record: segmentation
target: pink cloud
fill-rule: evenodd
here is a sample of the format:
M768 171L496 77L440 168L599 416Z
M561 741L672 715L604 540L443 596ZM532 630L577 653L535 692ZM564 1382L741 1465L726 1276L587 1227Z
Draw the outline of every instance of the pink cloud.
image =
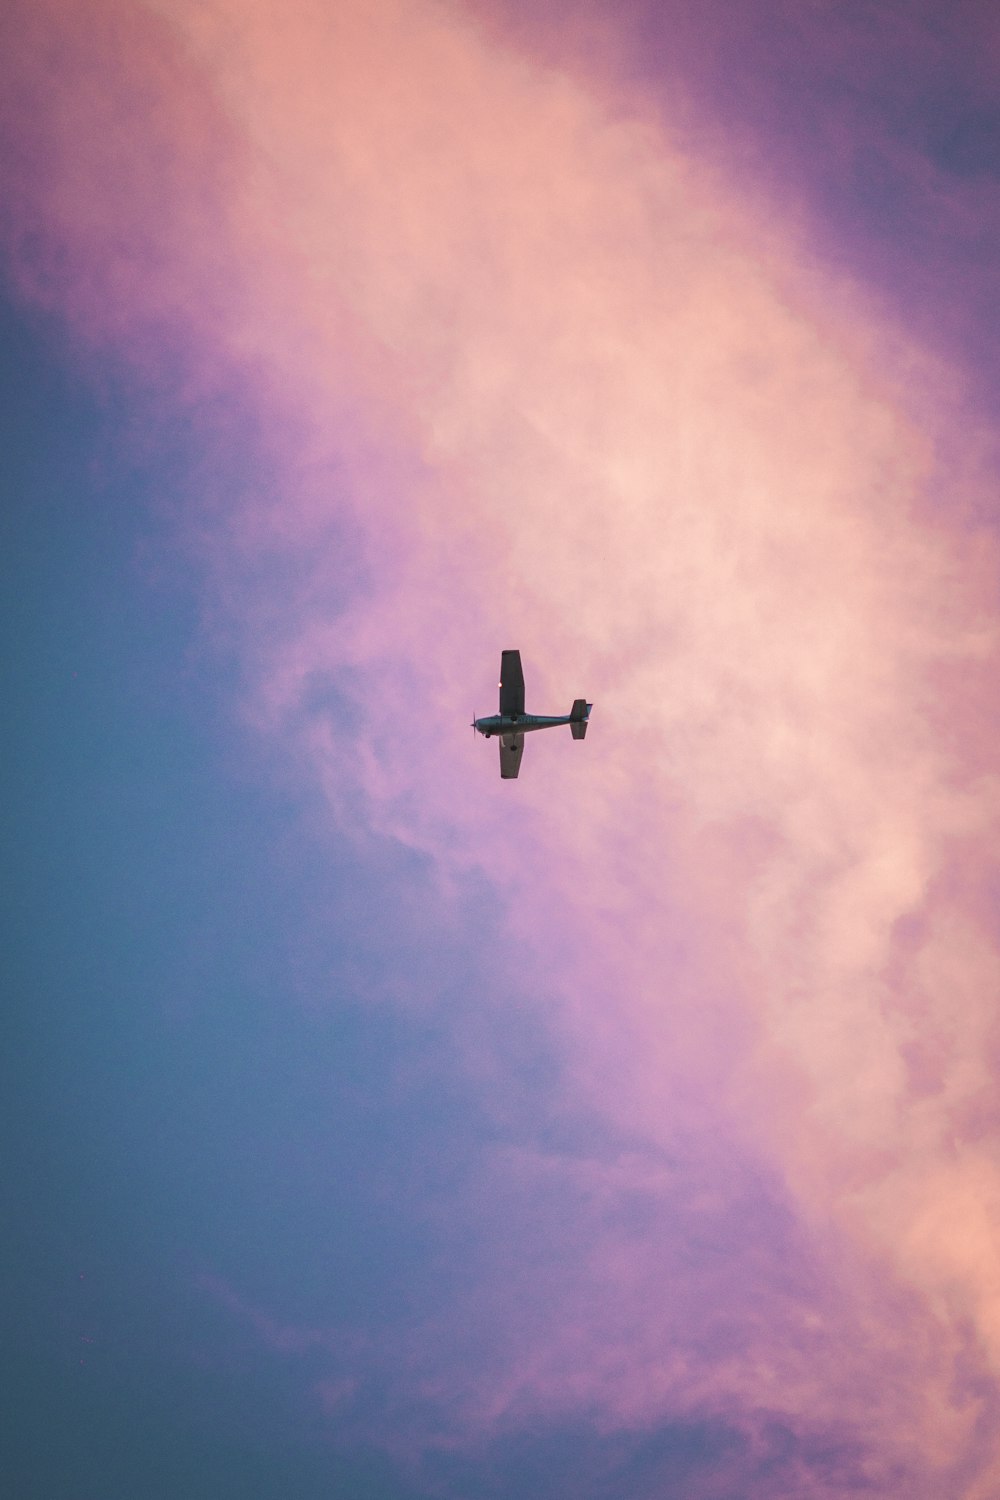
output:
M47 56L25 11L16 66L21 105L43 113L43 160L17 173L11 256L22 289L152 371L167 328L182 328L195 389L213 389L235 371L265 420L276 481L189 523L210 558L215 607L241 640L251 716L328 795L332 827L393 838L427 853L446 894L474 870L488 875L565 1060L564 1095L644 1147L607 1165L525 1154L485 1164L524 1223L555 1188L571 1196L586 1245L549 1227L530 1262L514 1254L469 1283L456 1316L418 1334L409 1372L447 1407L468 1392L459 1425L490 1429L527 1407L582 1411L623 1428L708 1411L758 1432L769 1415L852 1434L877 1492L923 1494L989 1495L1000 1457L988 1424L1000 1371L1000 1173L997 1168L997 933L989 886L998 810L994 713L984 692L997 667L996 543L973 519L993 503L979 435L962 424L959 375L884 320L846 277L801 260L798 234L664 129L652 107L505 45L461 10L402 0L325 7L173 3L127 21L113 4L97 41L53 9L64 52ZM584 691L597 705L587 744L533 745L517 788L499 785L492 753L469 743L468 718L490 707L497 650L521 645L533 698L557 708ZM771 1225L747 1248L730 1161L755 1162L772 1200L793 1211L808 1278L781 1285L788 1234ZM724 1252L711 1270L670 1233L675 1209L692 1244L706 1215ZM630 1191L649 1205L648 1233L628 1236L603 1214ZM334 686L357 727L314 705L317 682ZM659 1152L684 1161L680 1181L661 1182L649 1163ZM483 1334L449 1374L457 1326ZM845 1490L803 1478L802 1494Z

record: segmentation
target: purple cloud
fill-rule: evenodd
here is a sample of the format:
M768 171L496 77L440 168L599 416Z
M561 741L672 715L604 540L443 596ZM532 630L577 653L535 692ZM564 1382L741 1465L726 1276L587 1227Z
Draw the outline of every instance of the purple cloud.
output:
M998 812L995 711L982 691L997 664L996 543L978 520L994 503L984 441L925 317L894 314L837 268L833 238L806 264L798 195L788 224L776 216L776 184L740 180L722 99L715 132L607 68L553 66L461 9L398 1L293 12L217 2L126 15L110 2L85 26L60 9L15 12L7 239L14 283L88 342L132 363L174 408L201 412L210 501L190 501L183 526L204 573L208 613L240 653L248 715L302 782L323 790L331 837L408 849L425 862L427 890L402 880L384 899L436 924L418 965L400 964L376 999L435 1018L497 1135L443 1183L420 1176L398 1208L426 1225L441 1271L415 1288L413 1312L383 1329L301 1326L228 1286L221 1295L280 1359L329 1355L302 1385L338 1430L404 1454L426 1477L447 1453L488 1455L506 1433L586 1426L606 1458L623 1434L686 1433L632 1490L651 1493L681 1464L686 1495L986 1495L996 1476L996 1379L1000 1356L995 999L1000 962L990 884ZM815 171L850 156L856 193L886 168L921 225L946 173L941 238L903 277L915 291L951 251L969 265L968 196L954 169L889 132L863 96L816 127ZM513 797L465 726L488 705L497 650L521 645L533 695L557 705L584 691L597 705L587 744L535 747ZM509 964L461 1009L429 956L475 882L498 917ZM895 46L925 66L928 32L916 27L859 51L852 32L774 15L775 56L841 80L862 54L879 82ZM502 1042L512 997L555 1057L550 1111L517 1115ZM226 490L230 446L260 423L261 472ZM762 154L781 122L763 116L768 70L757 68L755 143ZM943 291L935 303L946 329L966 315ZM963 308L978 308L994 276L984 268ZM719 74L733 47L715 30ZM917 104L890 97L897 122ZM854 223L841 231L856 266Z

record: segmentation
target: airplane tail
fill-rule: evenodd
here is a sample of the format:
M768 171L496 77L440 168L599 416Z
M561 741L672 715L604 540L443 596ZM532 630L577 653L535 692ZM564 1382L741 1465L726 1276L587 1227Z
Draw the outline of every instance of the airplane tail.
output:
M592 705L582 699L574 700L570 716L570 724L572 737L577 740L581 740L585 738L588 725L588 720Z

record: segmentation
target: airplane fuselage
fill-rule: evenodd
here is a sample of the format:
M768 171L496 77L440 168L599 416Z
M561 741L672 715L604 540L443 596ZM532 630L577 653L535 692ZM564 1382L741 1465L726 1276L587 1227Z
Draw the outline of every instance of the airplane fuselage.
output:
M570 715L560 716L544 716L523 714L517 715L504 715L499 714L474 720L477 731L486 737L520 734L549 727L571 724L572 720Z

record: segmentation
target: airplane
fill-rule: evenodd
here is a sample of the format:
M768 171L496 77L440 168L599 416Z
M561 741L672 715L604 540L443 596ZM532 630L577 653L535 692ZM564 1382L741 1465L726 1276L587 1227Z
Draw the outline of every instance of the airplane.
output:
M573 739L580 740L585 738L592 705L583 699L576 699L568 716L542 716L526 714L524 681L519 650L504 650L501 657L499 714L474 720L471 727L487 738L494 736L499 738L500 772L502 779L517 779L523 750L525 733L561 725L569 725Z

